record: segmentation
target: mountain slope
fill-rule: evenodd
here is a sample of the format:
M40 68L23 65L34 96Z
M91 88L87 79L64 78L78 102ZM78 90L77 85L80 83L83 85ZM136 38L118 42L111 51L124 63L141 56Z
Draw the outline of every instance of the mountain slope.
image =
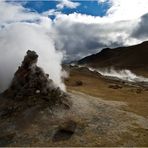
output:
M102 67L100 68L108 67L112 67L121 69L126 68L131 69L144 68L148 69L148 41L147 41L140 44L132 46L126 47L119 47L114 49L106 48L104 49L100 52L99 53L88 56L78 61L78 64L86 64L93 67Z

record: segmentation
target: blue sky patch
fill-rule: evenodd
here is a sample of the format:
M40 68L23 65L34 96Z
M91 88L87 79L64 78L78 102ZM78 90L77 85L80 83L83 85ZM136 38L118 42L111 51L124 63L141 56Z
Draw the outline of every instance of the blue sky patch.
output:
M88 15L97 16L101 16L101 17L105 15L106 15L106 13L109 8L109 4L107 3L102 3L100 4L96 1L72 1L75 2L79 2L80 4L77 8L73 8L73 9L65 7L62 9L57 11L60 11L65 14L70 14L75 12ZM56 6L59 2L57 1L28 1L24 6L25 8L29 8L32 11L38 11L36 12L40 13L44 12L50 9L57 9Z

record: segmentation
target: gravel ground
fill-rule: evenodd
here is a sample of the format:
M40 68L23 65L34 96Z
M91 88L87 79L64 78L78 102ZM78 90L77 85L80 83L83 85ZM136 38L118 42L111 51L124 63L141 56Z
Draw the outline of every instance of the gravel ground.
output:
M6 104L1 101L3 101L1 98L0 113L0 146L91 146L89 147L96 146L148 146L148 118L135 114L131 112L125 111L124 108L127 104L123 102L117 101L106 101L100 98L97 98L83 94L78 92L72 91L70 94L73 104L70 110L65 110L61 108L57 108L52 110L49 108L39 108L37 105L33 107L27 109L22 112L17 113L12 115L1 108ZM60 137L57 141L53 140L55 134L59 133L60 127L66 127L69 123L71 128L73 123L77 126L69 132L65 131L60 132ZM66 137L65 139L62 137Z

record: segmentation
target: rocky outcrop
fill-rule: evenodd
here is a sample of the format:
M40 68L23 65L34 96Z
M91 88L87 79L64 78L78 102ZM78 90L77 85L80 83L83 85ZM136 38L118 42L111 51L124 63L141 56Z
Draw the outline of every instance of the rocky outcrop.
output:
M71 103L69 102L68 98L69 96L59 88L60 87L55 86L54 82L50 79L49 78L50 76L43 71L43 69L37 66L38 56L36 53L36 52L28 50L26 56L25 56L21 66L20 66L16 72L15 71L14 77L10 86L5 92L4 95L14 100L20 100L18 101L27 100L32 105L35 103L40 102L44 102L45 100L47 104L51 106L59 105L63 105L68 108L69 108Z

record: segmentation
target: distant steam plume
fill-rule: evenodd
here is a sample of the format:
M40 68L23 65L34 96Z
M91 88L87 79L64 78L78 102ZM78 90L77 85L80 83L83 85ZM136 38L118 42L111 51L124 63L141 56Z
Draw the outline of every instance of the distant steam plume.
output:
M116 70L112 68L106 69L108 68L104 69L99 70L101 69L99 69L89 68L90 71L96 71L100 74L104 76L110 77L117 78L124 81L135 82L148 82L148 78L146 78L142 76L138 76L130 71L131 70L124 69L126 70Z

